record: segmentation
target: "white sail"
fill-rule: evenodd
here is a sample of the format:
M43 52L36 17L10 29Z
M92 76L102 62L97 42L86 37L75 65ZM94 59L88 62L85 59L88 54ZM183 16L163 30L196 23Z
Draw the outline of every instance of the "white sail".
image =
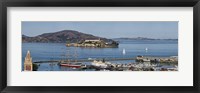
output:
M124 56L126 53L125 49L124 48L122 52Z
M148 51L148 48L144 49L147 51Z

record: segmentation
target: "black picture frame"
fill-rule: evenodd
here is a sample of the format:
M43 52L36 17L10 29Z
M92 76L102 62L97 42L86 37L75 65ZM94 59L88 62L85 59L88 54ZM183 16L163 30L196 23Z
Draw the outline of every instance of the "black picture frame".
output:
M2 0L0 3L0 36L0 45L1 45L0 49L1 53L0 60L0 91L3 93L36 93L34 92L41 93L55 93L53 92L60 93L64 93L68 92L69 93L96 92L106 92L127 93L169 93L167 92L174 93L199 93L199 83L200 85L199 70L200 66L199 62L200 56L199 58L200 47L199 49L200 32L199 34L200 28L200 0ZM193 82L194 86L169 86L171 87L163 86L141 86L143 87L137 86L130 87L122 86L100 86L102 87L96 86L90 86L86 87L82 86L75 87L69 86L71 87L62 87L54 86L50 87L46 86L39 87L39 86L35 87L27 86L7 86L7 56L8 58L7 51L7 7L69 7L67 6L76 7L89 7L87 6L96 7L193 7L193 23L194 21L193 30L193 47L194 61L193 59L194 65L193 64L194 69L193 71L194 75Z

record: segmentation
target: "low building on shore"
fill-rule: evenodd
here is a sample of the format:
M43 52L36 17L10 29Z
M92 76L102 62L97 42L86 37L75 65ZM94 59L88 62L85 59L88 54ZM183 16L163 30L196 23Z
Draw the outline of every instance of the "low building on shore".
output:
M110 48L108 47L112 48L110 47L114 48L112 47L118 47L119 44L118 43L114 41L110 42L106 42L102 40L98 39L94 40L87 39L89 40L85 40L78 43L70 43L66 44L66 46L70 46L81 47L93 47L106 48Z

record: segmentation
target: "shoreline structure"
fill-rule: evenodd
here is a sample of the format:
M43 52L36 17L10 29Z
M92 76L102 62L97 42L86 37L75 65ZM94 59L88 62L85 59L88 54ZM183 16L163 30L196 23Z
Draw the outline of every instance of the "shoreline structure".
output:
M65 61L69 64L74 63L77 63L73 65L75 65L80 64L77 66L81 65L79 69L85 70L83 69L95 69L97 71L129 71L127 70L136 71L177 71L178 69L178 58L177 56L165 57L148 57L138 56L135 58L130 58L106 59L102 58L104 59L97 61L96 59L92 60L87 59L89 60L86 61L91 61L91 65L81 64L83 63L79 62L77 61L79 60L73 61L71 59L69 63L68 62L69 60L57 60L45 61L31 62L32 64L28 66L33 66L34 71L37 71L38 66L43 63L50 63L48 64L52 65L52 63L57 62L57 65L65 63ZM120 64L119 64L108 62L112 60L136 60L136 63ZM173 65L176 67L170 68L172 67L163 68L161 64L167 64L165 63ZM31 58L30 53L30 51L28 51L27 54L29 59L28 60ZM25 60L25 62L27 58L26 56ZM24 64L26 67L26 62ZM26 69L23 70L26 71ZM31 71L33 70L28 70ZM63 65L59 65L61 66Z
M163 57L149 57L137 56L136 58L132 57L134 58L112 58L108 59L104 58L94 59L97 60L102 60L102 59L106 61L116 61L131 60L136 60L136 62L141 62L145 63L149 62L158 63L178 63L178 58L177 56ZM61 62L61 60L45 60L43 61L36 61L32 63L46 63L57 62ZM71 60L69 61L72 62L92 62L95 60L89 59L91 60L87 59L81 59L79 60ZM68 62L69 60L62 60L64 62Z
M84 40L77 43L71 43L67 42L66 46L68 47L72 47L70 46L75 47L90 47L105 48L117 48L119 44L118 42L114 41L110 42L106 42L100 39L96 40L88 39L89 40Z

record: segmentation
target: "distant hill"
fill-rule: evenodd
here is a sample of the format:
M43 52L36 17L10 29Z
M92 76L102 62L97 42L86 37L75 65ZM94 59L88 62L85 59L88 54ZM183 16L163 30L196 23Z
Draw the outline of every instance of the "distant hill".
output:
M177 39L156 39L152 38L140 37L132 38L128 38L124 37L126 38L115 38L112 40L118 40L116 41L123 40L179 40Z
M110 39L109 39L101 37L96 36L89 34L82 33L77 31L71 30L65 30L61 31L52 33L45 33L34 37L30 37L25 35L22 35L22 41L23 43L28 42L49 43L64 43L68 42L72 43L79 42L83 40L90 39L100 39L106 42L111 42L114 40Z

